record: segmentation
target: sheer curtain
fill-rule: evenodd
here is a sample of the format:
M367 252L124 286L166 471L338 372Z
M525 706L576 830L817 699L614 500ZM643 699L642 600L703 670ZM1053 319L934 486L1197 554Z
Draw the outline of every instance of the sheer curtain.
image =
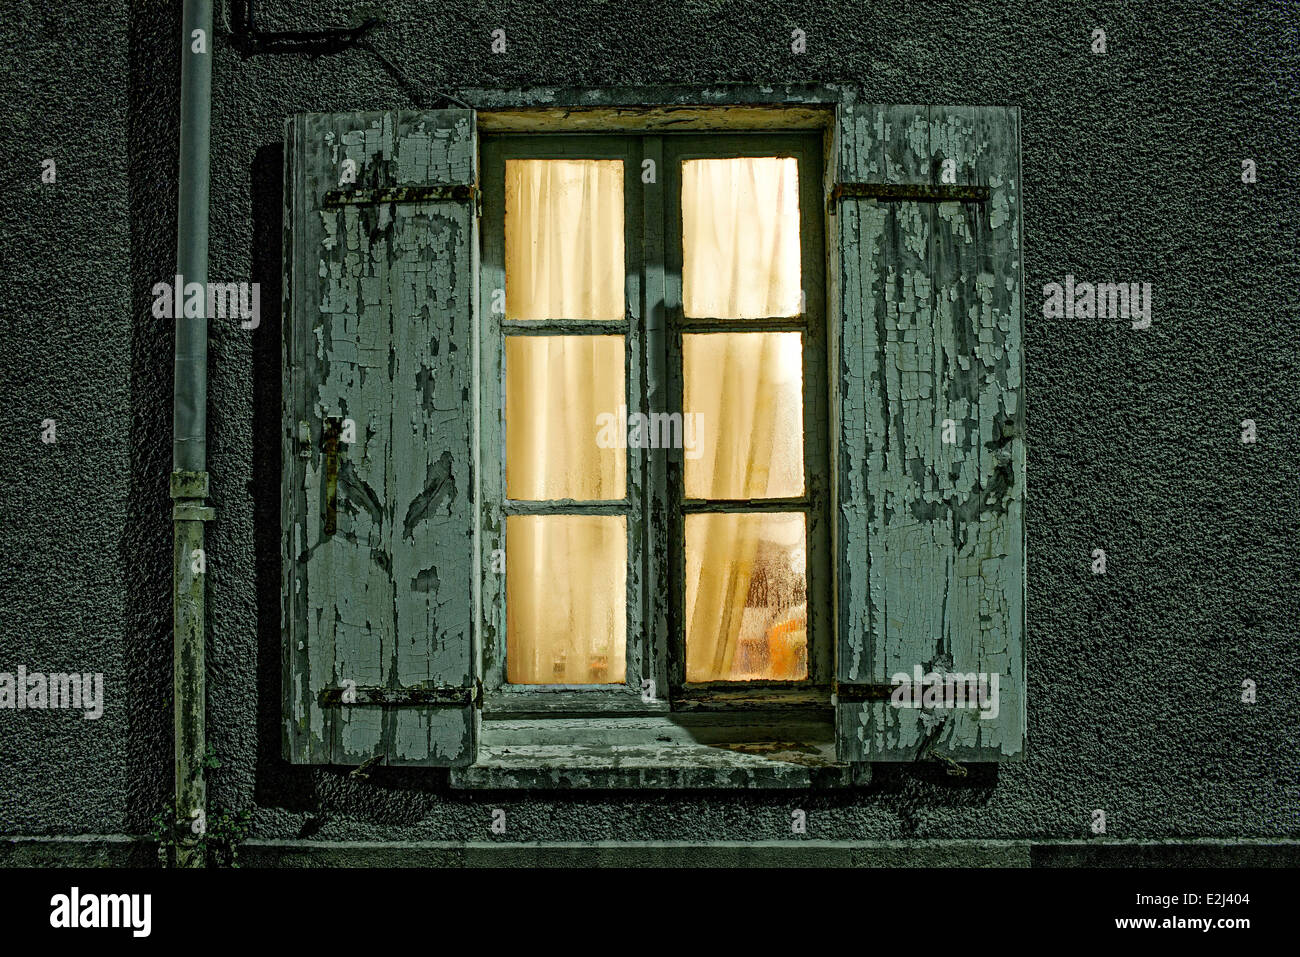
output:
M512 683L619 683L625 680L627 535L624 516L550 515L507 518L507 679ZM506 167L506 319L541 321L559 319L617 320L624 316L624 208L622 161L578 160L510 160ZM625 337L576 335L513 336L505 339L506 410L505 415L507 497L517 500L612 500L626 495L626 452L598 445L596 421L602 413L616 416L625 399Z
M625 278L623 164L620 160L509 160L506 164L506 318L528 320L561 319L614 320L624 318L624 288Z
M688 681L801 678L805 675L806 605L799 607L804 573L804 516L798 513L713 513L686 516L686 624ZM699 414L702 439L699 458L684 460L687 498L744 500L801 495L804 491L801 334L742 332L686 334L683 341L684 411ZM797 162L793 158L757 157L689 161L683 164L682 197L683 249L683 306L687 318L753 318L797 316L801 309Z
M513 683L619 683L625 678L627 529L625 516L511 516L507 521L507 677ZM806 675L805 606L801 606L805 530L802 512L687 515L686 526L687 680L798 678ZM684 411L699 427L681 431L699 443L684 455L687 498L741 500L802 495L804 491L801 334L797 332L688 333L683 339ZM509 160L506 165L506 319L534 321L566 319L610 320L624 317L625 275L622 162L596 160ZM598 440L600 416L618 417L626 398L624 336L506 335L506 493L513 500L611 500L626 494L625 451ZM790 157L689 160L682 164L683 302L687 318L797 317L801 310L797 162Z

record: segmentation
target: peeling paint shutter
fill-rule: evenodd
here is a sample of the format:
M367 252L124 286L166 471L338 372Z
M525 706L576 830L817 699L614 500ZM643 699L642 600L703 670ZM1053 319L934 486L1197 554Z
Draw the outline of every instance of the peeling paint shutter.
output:
M476 122L472 110L298 115L287 124L285 317L283 330L284 754L295 763L357 764L376 758L387 764L455 766L473 761L476 726L475 668L472 647L474 547L471 388L476 251Z
M845 102L839 109L835 148L838 203L832 223L838 291L837 384L837 744L842 761L908 761L932 755L967 761L1000 761L1023 757L1025 744L1024 567L1024 472L1021 279L1022 267L1018 110L1006 108L892 107ZM970 687L955 675L997 676L996 696L986 676L984 707L904 708L892 701L895 674L914 678L919 667L924 685L910 687L922 704L926 674L952 674L950 705L960 686L969 705Z

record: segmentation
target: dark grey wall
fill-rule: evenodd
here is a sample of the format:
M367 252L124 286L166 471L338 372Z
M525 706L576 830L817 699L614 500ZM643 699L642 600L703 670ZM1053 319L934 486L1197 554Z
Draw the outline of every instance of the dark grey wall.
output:
M212 803L253 809L260 838L486 840L491 806L507 807L511 839L746 840L788 836L790 806L808 808L810 838L1084 837L1091 808L1106 808L1109 834L1127 837L1300 836L1297 461L1297 166L1297 8L1266 3L1042 4L969 12L937 3L386 3L389 24L371 39L417 87L416 99L369 53L243 56L219 36L214 63L211 277L262 283L262 328L212 324L209 458L217 520L210 528L209 736L222 765L210 774ZM448 794L425 773L378 770L363 782L342 771L289 768L279 758L278 595L280 140L290 113L428 105L434 88L851 80L880 102L1019 104L1023 117L1029 437L1029 760L955 780L933 771L889 770L867 791L846 795ZM0 712L0 834L140 832L170 794L170 323L150 316L150 287L174 268L179 2L89 3L81 21L29 0L4 18L7 188L0 192L0 261L7 287L0 314L0 666L104 671L109 709L98 723L65 713ZM1153 282L1154 322L1145 332L1102 320L1043 320L1037 289L1069 272L1088 280ZM262 28L346 27L360 3L261 1ZM40 185L40 159L58 159L59 183ZM1247 156L1259 164L1259 183L1243 186L1239 166ZM57 445L37 441L42 418L59 421ZM1089 573L1092 548L1108 550L1108 575ZM1107 30L1108 54L1088 52L1093 27ZM489 31L507 30L508 54L491 55ZM1239 443L1241 419L1258 422L1258 444ZM789 53L792 28L807 32L808 54ZM1242 679L1258 681L1258 703L1240 703Z

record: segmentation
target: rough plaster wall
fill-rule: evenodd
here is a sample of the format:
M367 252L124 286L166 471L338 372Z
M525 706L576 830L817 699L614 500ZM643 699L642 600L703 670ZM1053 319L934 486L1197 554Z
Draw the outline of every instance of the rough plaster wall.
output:
M132 222L129 211L127 130L123 127L128 102L127 15L108 2L86 4L86 20L96 31L67 30L65 15L41 3L6 4L0 23L5 131L0 143L5 180L0 199L0 456L0 670L102 672L105 680L105 714L93 722L72 711L0 711L0 832L62 831L84 827L117 832L127 827L131 772L142 765L128 756L138 718L127 706L127 691L145 678L141 648L124 640L128 634L144 639L128 606L149 592L124 589L125 557L136 539L128 524L134 514L130 494L145 456L132 448L134 389L131 358L136 341L126 307L130 297ZM56 444L39 442L42 419L56 420ZM56 183L41 183L41 163L46 157L56 160Z
M262 283L263 325L252 335L213 323L209 439L217 522L212 526L208 734L223 764L210 777L213 803L255 807L259 837L486 839L491 806L507 808L510 839L750 840L788 835L791 805L809 809L810 838L1084 836L1091 808L1106 808L1109 834L1130 837L1300 834L1297 667L1296 364L1297 10L1276 4L1039 4L958 14L944 4L779 3L583 4L406 2L386 4L392 22L373 41L415 81L435 87L844 80L864 83L873 102L1011 104L1023 107L1028 465L1029 759L954 782L936 770L879 773L871 790L844 796L447 794L423 772L378 771L362 782L341 771L289 768L278 759L278 336L281 127L288 113L416 105L369 53L240 56L219 40L214 73L211 277ZM3 826L26 832L139 830L167 794L169 776L167 443L172 350L165 323L150 318L148 286L173 270L178 4L141 0L130 11L128 50L120 11L84 19L93 36L61 36L47 13L49 54L4 81L32 124L26 137L4 143L12 175L38 173L40 147L62 135L97 178L40 200L33 187L5 193L4 269L18 290L5 305L0 507L5 577L0 666L58 652L117 673L131 695L84 737L71 716L0 716ZM1150 281L1156 290L1153 327L1137 333L1116 322L1043 320L1036 290L1069 272L1088 281ZM259 3L263 28L347 26L353 2ZM34 437L51 401L70 423L54 455ZM1243 156L1259 162L1260 183L1246 188L1238 179ZM5 53L34 50L5 18ZM489 54L489 30L507 29L509 55ZM1106 27L1110 53L1087 52L1092 27ZM1088 573L1092 548L1108 549L1108 576ZM1259 445L1238 443L1240 419L1259 423ZM1259 703L1239 704L1241 678L1259 681ZM787 53L794 26L808 33L807 55ZM63 115L68 99L85 107L82 122Z

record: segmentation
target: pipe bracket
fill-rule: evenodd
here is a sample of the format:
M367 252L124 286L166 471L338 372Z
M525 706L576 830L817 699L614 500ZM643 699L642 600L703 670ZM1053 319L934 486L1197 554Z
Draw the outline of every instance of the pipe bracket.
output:
M172 520L191 521L211 521L215 519L215 509L211 507L192 504L178 503L173 506Z

